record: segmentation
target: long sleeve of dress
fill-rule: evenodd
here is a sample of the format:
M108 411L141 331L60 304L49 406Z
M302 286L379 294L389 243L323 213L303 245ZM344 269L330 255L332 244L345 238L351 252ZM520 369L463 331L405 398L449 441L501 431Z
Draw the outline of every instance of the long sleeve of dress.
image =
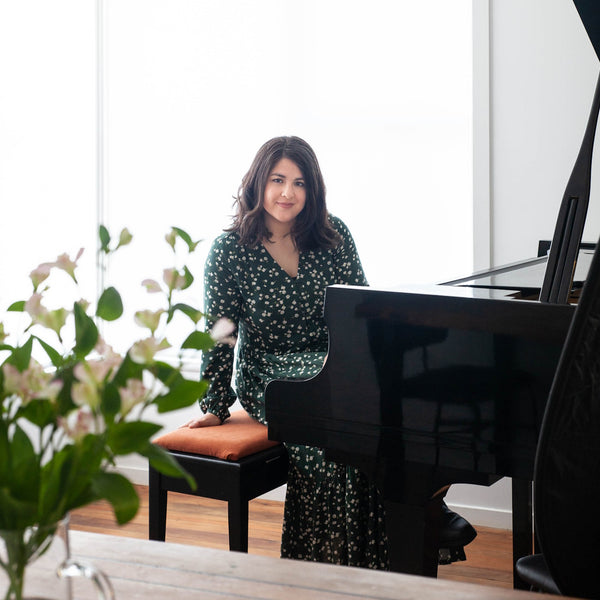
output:
M241 304L241 294L229 264L229 254L224 246L225 237L221 236L213 242L205 264L204 279L204 311L206 315L207 327L211 327L216 320L224 317L230 319L233 323L238 324ZM231 384L234 360L234 349L227 344L217 343L210 351L203 353L202 368L202 376L210 382L209 387L200 405L202 411L214 414L223 421L230 416L229 408L237 398Z
M349 230L343 222L339 218L331 216L331 220L334 226L342 238L342 242L334 253L336 275L338 279L337 283L349 285L366 286L368 284L354 240Z

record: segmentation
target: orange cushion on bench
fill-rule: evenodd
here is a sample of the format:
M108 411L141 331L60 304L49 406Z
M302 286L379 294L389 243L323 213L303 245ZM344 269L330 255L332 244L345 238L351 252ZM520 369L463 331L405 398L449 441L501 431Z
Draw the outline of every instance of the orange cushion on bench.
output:
M168 450L204 455L233 461L277 445L281 442L268 440L267 427L251 418L243 409L231 413L230 417L222 425L190 429L186 427L179 428L164 434L155 439L154 443Z

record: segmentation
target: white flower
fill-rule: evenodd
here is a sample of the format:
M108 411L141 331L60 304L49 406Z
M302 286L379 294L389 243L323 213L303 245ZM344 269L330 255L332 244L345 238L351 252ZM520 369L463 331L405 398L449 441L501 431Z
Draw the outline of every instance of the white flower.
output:
M45 372L40 364L33 360L31 360L29 367L22 372L9 363L5 363L2 367L4 378L4 390L9 394L14 394L19 396L25 403L34 398L43 398L54 400L63 385L59 382L52 382L52 375Z
M111 372L115 366L115 363L100 358L87 360L86 362L77 364L74 368L74 374L80 382L88 383L91 385L100 386Z
M179 290L184 289L186 284L186 280L184 276L179 273L177 269L172 268L168 268L163 270L163 280L170 290L176 289Z
M66 309L62 308L50 311L41 304L42 295L36 292L25 302L25 311L31 316L33 323L36 323L55 331L60 338L60 331L65 324L69 313Z
M59 256L58 256L54 266L68 273L72 278L76 283L75 270L77 266L77 262L83 253L84 249L81 248L73 261L65 252Z
M125 388L119 388L119 391L121 399L121 407L120 411L123 416L127 415L136 405L142 403L145 399L147 394L147 390L140 379L128 379Z
M94 381L90 379L86 379L86 380L74 382L71 389L71 396L73 401L76 405L82 407L87 406L94 412L100 405L101 400L98 387Z
M62 389L63 385L63 382L58 380L52 380L47 384L45 388L37 392L35 396L37 398L41 398L51 400L52 402L56 402L58 395Z
M38 316L34 321L45 327L46 327L54 331L60 337L60 331L65 324L69 313L65 308L61 308L51 311L47 311Z
M2 367L4 379L4 387L5 391L9 394L20 394L21 388L21 374L16 367L10 364L6 363Z
M82 406L75 410L70 412L67 417L59 417L58 422L60 426L67 434L71 439L76 440L93 431L95 422L94 417L88 406Z
M113 348L108 344L105 341L102 337L99 337L95 347L96 352L101 356L101 360L111 369L116 371L123 361L123 357L119 353L115 352Z
M152 336L134 343L129 351L129 355L133 361L139 364L147 364L152 362L156 353L171 346L166 339L158 340Z
M90 302L84 298L82 298L76 302L81 307L84 312L88 312L87 311L90 305Z
M53 263L42 263L35 269L30 273L30 277L35 291L36 291L40 284L47 279L50 274L52 267L54 266Z
M232 347L235 346L236 341L236 337L232 335L236 329L236 325L230 320L224 317L217 320L210 331L210 335L213 340L217 342L226 344Z
M134 319L137 324L143 327L147 327L153 334L159 326L160 319L162 315L165 311L162 309L160 309L156 311L145 310L141 311L137 311L134 315Z
M97 343L95 349L98 354L98 358L93 358L77 364L74 368L73 372L78 381L99 387L114 372L118 369L122 362L122 357L117 353L100 337Z
M158 293L162 291L162 289L159 283L154 280L150 279L146 279L144 280L143 280L141 285L145 287L148 293Z
M176 240L177 238L177 234L175 230L171 228L171 231L165 235L165 239L169 245L170 245L173 250L175 249Z
M47 314L47 310L41 303L42 299L42 295L38 293L34 293L25 303L25 311L30 315L33 320L35 320L42 315Z

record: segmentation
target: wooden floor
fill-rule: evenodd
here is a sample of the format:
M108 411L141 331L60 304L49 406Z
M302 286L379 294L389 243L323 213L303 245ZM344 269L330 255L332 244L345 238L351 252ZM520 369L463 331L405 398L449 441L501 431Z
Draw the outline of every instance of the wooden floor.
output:
M224 502L169 492L169 503L167 519L167 541L186 544L192 544L227 550L227 508ZM478 536L466 549L467 561L439 567L438 578L471 582L503 587L512 587L512 537L510 531L478 527ZM135 520L120 528L116 523L109 505L102 501L71 513L71 529L148 539L148 505L147 486L136 486L141 500L141 507ZM280 545L283 502L263 500L253 500L250 504L249 539L249 552L278 558Z

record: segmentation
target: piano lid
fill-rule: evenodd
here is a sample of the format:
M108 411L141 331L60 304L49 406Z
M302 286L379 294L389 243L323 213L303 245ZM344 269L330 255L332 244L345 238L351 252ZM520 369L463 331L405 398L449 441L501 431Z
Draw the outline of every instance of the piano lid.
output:
M582 144L563 196L556 224L541 292L539 298L541 302L560 303L568 302L574 278L580 244L587 213L590 192L593 146L598 117L600 110L600 79L599 77ZM600 17L596 0L575 0L573 1L596 53L600 59Z
M600 13L597 0L574 0L574 3L594 49L599 59L600 59Z

